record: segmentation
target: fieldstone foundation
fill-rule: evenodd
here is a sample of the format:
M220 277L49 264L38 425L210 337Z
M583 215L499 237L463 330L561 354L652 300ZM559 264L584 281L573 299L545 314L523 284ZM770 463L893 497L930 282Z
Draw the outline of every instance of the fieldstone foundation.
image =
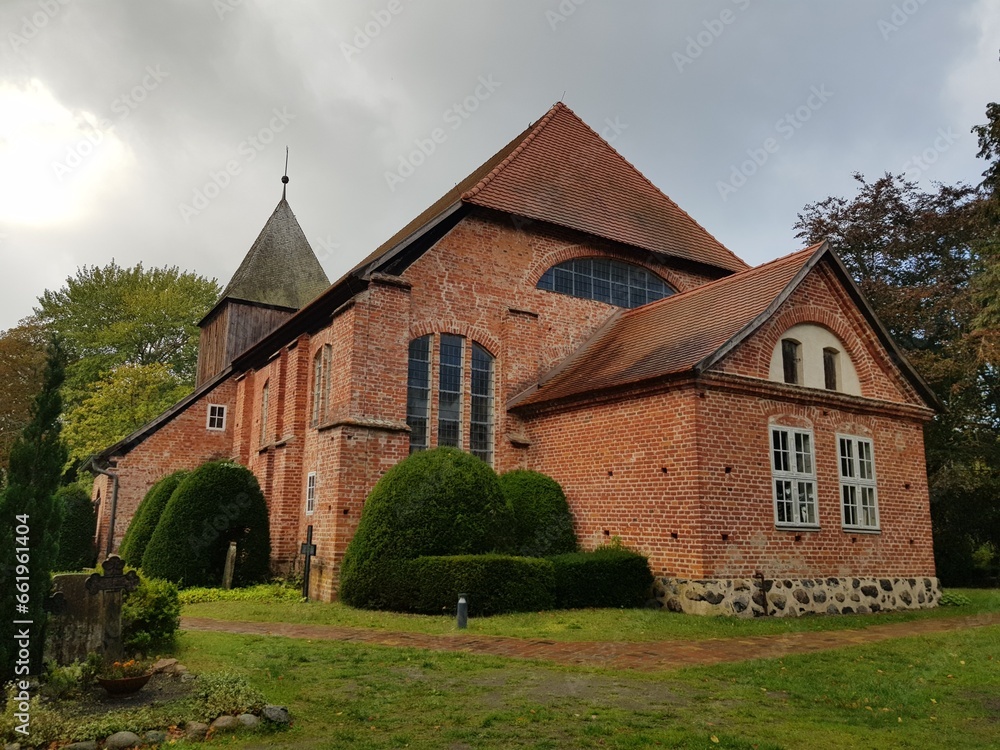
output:
M777 616L797 616L810 613L833 614L869 613L892 610L931 608L936 606L940 597L939 579L930 577L896 578L858 577L840 578L835 577L806 579L786 578L765 579L745 578L694 580L660 577L655 580L654 593L658 605L671 611L702 615L734 615L742 617Z

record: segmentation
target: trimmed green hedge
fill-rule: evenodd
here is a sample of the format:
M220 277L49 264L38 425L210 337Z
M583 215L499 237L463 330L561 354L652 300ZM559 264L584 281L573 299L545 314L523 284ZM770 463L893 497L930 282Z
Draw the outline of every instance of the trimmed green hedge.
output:
M645 556L624 548L607 547L591 552L579 552L548 557L554 566L556 606L560 608L614 607L641 607L649 597L653 579Z
M339 596L345 603L358 607L398 609L400 605L394 581L400 570L396 562L427 556L505 552L511 548L512 515L504 499L496 473L482 460L455 448L440 448L413 454L389 469L372 490L365 504L357 530L346 552L341 568Z
M89 493L78 485L70 485L59 489L55 495L56 504L61 508L62 520L59 532L59 548L53 569L57 571L75 571L94 566L96 559L95 534L96 530L96 515Z
M424 556L403 564L403 578L399 582L408 604L405 611L427 614L455 613L459 593L466 593L470 616L486 616L504 613L547 610L554 607L555 574L552 563L544 559L490 554L492 555Z
M141 566L143 556L162 514L172 494L189 472L181 470L163 477L152 485L135 512L119 548L119 556L129 565L136 567Z
M515 535L514 548L516 554L533 557L541 557L577 551L577 542L573 527L572 519L565 495L559 483L545 474L528 470L514 470L501 475L499 479L502 492L513 514Z
M266 580L269 570L271 548L267 505L255 476L246 468L238 464L220 461L205 463L186 477L171 495L142 558L142 570L150 576L164 579L186 586L220 585L230 542L237 541L237 555L233 585L246 585Z

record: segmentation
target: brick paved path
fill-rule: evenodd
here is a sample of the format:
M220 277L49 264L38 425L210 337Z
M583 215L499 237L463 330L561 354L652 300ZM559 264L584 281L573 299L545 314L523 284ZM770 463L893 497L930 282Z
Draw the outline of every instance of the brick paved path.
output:
M395 647L465 652L523 659L547 660L563 664L649 671L660 671L684 667L815 652L897 638L955 631L973 627L1000 625L1000 614L931 619L871 626L862 629L819 632L800 632L776 635L694 641L598 642L561 642L466 634L433 635L324 625L227 621L193 617L182 617L180 628L191 631L208 631L349 642Z

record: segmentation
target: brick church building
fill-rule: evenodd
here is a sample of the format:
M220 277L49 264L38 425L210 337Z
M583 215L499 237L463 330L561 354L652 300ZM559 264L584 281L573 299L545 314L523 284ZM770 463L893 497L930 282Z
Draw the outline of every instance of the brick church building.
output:
M939 402L898 350L832 249L824 242L751 269L668 198L561 102L331 286L283 196L215 307L202 321L197 386L191 395L96 458L100 549L114 550L143 495L158 477L211 459L232 458L254 471L269 503L274 567L285 572L301 565L299 550L309 525L319 552L313 561L312 596L335 598L340 561L357 525L367 493L386 470L411 452L448 444L469 451L501 472L524 467L548 473L564 486L582 547L591 549L616 537L649 557L662 605L677 611L780 615L932 606L937 599L922 429Z

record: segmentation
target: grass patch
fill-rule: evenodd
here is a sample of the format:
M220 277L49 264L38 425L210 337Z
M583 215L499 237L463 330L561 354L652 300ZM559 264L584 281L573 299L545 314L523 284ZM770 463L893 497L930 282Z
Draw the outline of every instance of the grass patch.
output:
M625 642L682 639L688 640L771 635L794 632L860 629L870 625L959 616L1000 611L1000 590L961 590L971 603L967 606L862 615L811 616L780 618L697 617L656 610L587 609L513 614L471 619L467 633L562 641L618 641ZM424 616L354 609L338 602L328 603L282 600L235 600L197 603L184 606L182 615L226 620L335 625L383 630L447 635L457 633L453 616Z
M279 582L230 589L199 587L194 587L181 590L179 596L182 605L212 602L264 602L268 603L279 602L303 602L301 587L293 587L288 584Z
M194 671L235 668L272 701L288 705L296 722L288 732L269 738L268 747L305 748L349 747L364 750L387 748L636 748L656 747L753 749L800 748L830 750L848 747L908 748L955 747L971 750L996 747L997 717L995 697L1000 691L1000 627L988 627L815 654L653 674L629 673L567 667L466 654L215 633L182 633L178 657ZM259 740L219 740L232 747L259 747Z

